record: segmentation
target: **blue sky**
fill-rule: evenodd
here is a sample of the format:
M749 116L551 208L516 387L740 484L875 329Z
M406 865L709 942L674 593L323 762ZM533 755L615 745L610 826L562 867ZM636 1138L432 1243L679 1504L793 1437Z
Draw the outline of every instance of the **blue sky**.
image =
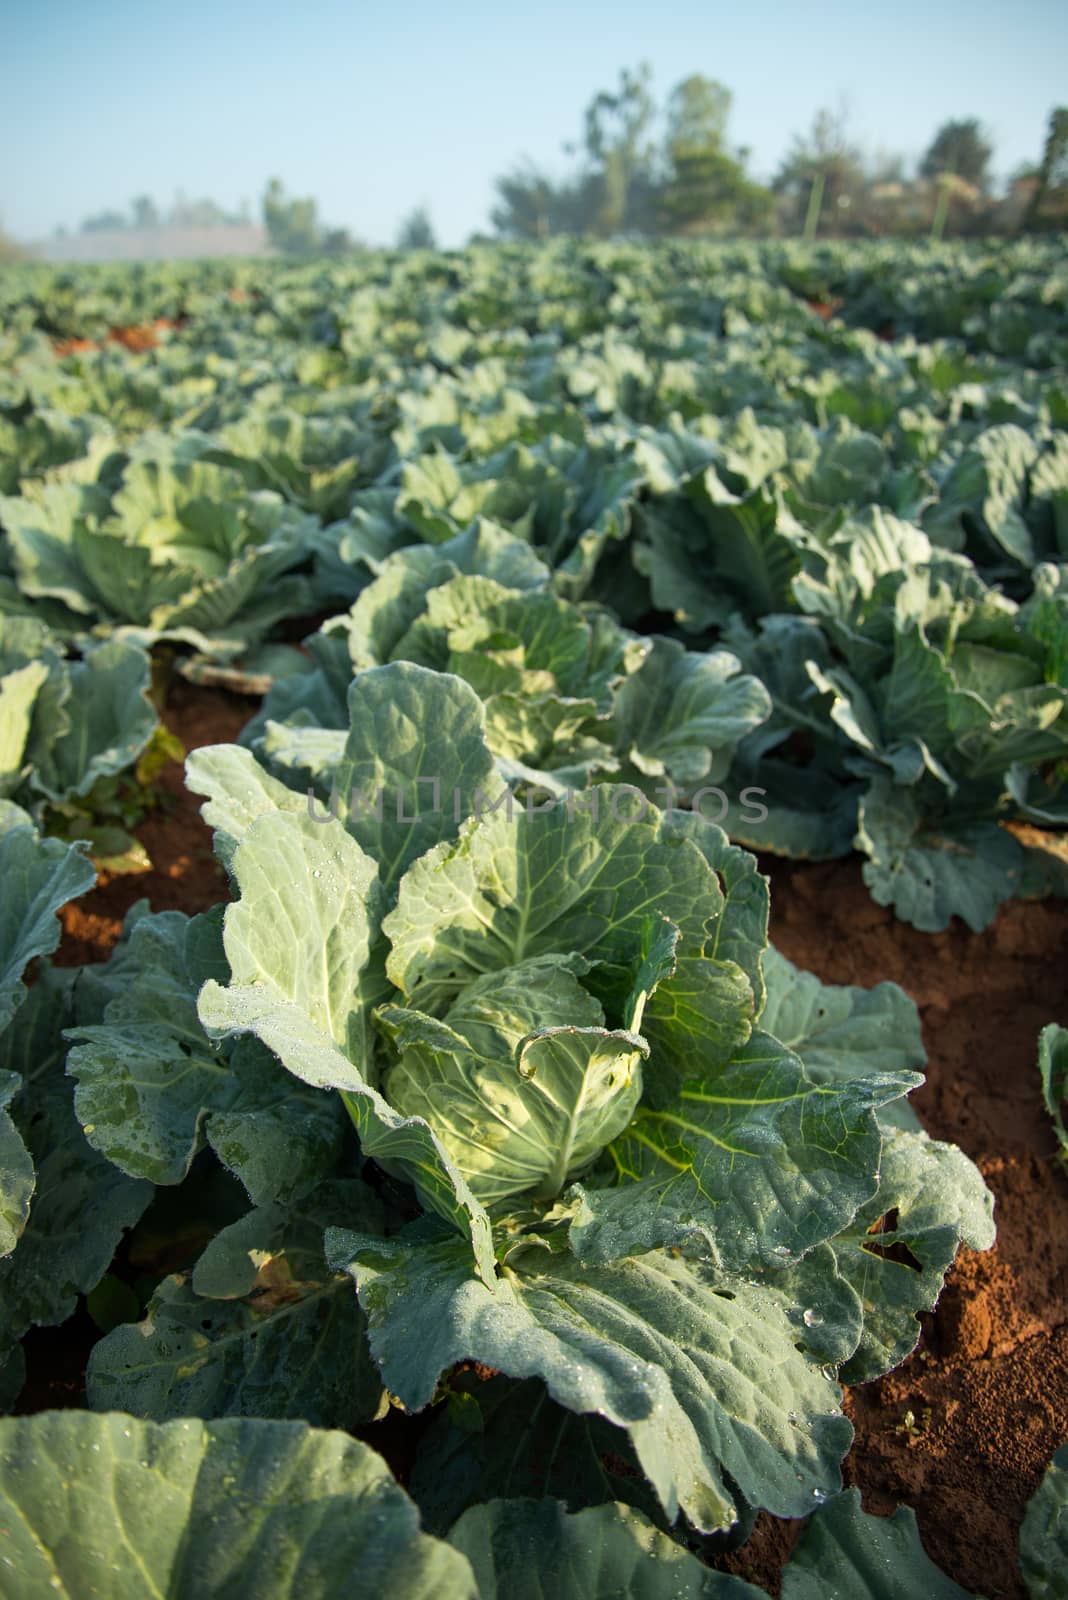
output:
M276 173L293 193L316 193L322 217L374 243L389 242L402 215L427 203L442 243L457 244L489 220L494 176L525 156L558 171L567 163L560 147L580 133L582 111L596 89L613 86L622 66L649 60L659 97L693 71L718 78L734 90L731 141L750 146L756 175L770 176L792 133L807 126L817 106L848 102L852 132L863 145L917 156L945 117L978 115L994 137L998 173L1038 157L1049 107L1068 98L1068 7L1059 0L941 0L831 0L813 6L787 0L697 0L529 5L321 0L184 0L0 0L0 220L10 232L29 240L146 191L167 205L177 190L256 208L266 179Z

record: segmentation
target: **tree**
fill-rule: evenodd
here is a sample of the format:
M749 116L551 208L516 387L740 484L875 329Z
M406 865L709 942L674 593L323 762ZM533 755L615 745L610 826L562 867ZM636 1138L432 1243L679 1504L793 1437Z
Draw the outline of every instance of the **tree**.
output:
M404 251L421 250L433 250L438 247L432 223L427 210L423 205L408 214L399 227L397 237L397 248Z
M639 231L654 225L657 198L654 171L655 149L647 136L655 110L649 89L650 69L644 64L633 72L622 70L617 91L600 91L586 108L581 145L586 164L558 183L527 160L495 181L498 198L490 217L499 234L515 238L542 239L559 233L612 235L626 230ZM569 156L577 153L575 144L564 145Z
M943 176L951 176L961 179L984 195L988 191L990 183L989 166L994 149L984 135L978 119L947 120L937 131L919 165L919 175L925 179L936 179Z
M666 110L666 142L668 151L723 146L733 98L731 91L719 82L700 75L693 75L678 84L672 92Z
M211 199L205 198L190 200L180 193L173 206L168 220L171 226L186 228L208 228L233 224L237 219Z
M731 223L750 226L768 217L772 201L769 193L746 177L743 162L724 147L732 96L726 86L697 74L678 84L668 102L665 153L666 176L661 190L659 208L661 223L668 231L700 232Z
M1041 213L1054 191L1068 185L1068 106L1054 108L1050 114L1047 135L1035 185L1022 222L1024 229L1039 226ZM1064 226L1068 220L1068 204L1062 203L1057 209L1057 215L1049 219L1052 226Z
M548 237L553 230L554 193L551 181L528 163L494 180L499 202L491 210L491 222L498 233L508 237L533 240Z
M278 178L271 178L263 197L263 220L271 245L282 254L293 255L314 254L319 248L321 243L316 202L312 197L287 199L283 185Z
M494 181L499 200L491 212L491 222L499 234L509 238L535 240L561 234L580 234L595 231L602 197L600 176L590 171L581 172L572 178L557 183L530 163L525 163Z
M146 230L158 227L160 223L160 217L153 199L147 195L140 195L131 201L132 226L136 229Z
M623 69L616 92L600 91L590 103L585 113L584 142L589 162L600 183L600 196L594 220L596 231L606 236L642 226L648 219L653 190L652 173L653 149L646 137L656 111L650 90L651 69L644 63L634 72Z
M830 214L833 226L840 223L863 192L865 181L860 152L848 137L845 111L833 112L825 108L817 112L807 135L795 135L773 183L773 188L792 202L798 219L803 216L805 237L815 236L821 214Z
M84 219L81 225L81 231L87 233L105 231L124 230L130 226L130 220L126 214L113 210L107 210Z
M320 236L317 247L318 252L324 255L347 255L361 248L360 242L353 238L348 229L342 227L325 229Z

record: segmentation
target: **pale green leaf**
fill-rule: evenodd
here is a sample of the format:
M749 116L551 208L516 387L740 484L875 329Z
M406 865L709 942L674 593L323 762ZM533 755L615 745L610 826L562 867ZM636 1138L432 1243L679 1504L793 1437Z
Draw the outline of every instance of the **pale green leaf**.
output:
M778 1265L836 1234L876 1191L882 1138L874 1110L920 1080L905 1072L817 1083L807 1077L800 1059L759 1029L734 1060L707 1077L685 1081L674 1101L642 1107L609 1151L615 1168L615 1188L586 1190L572 1233L575 1250L583 1260L600 1261L692 1237L706 1240L714 1260L729 1270Z
M1038 1061L1044 1103L1051 1120L1063 1156L1068 1158L1068 1126L1065 1119L1068 1112L1068 1030L1056 1024L1049 1024L1042 1030L1039 1038Z
M28 1219L35 1180L33 1161L8 1110L9 1105L21 1086L21 1079L16 1073L0 1070L0 1257L8 1255L15 1247Z
M1068 1593L1068 1443L1058 1449L1037 1490L1028 1502L1020 1532L1020 1566L1031 1600L1064 1600Z
M863 1308L864 1324L860 1347L843 1371L848 1382L862 1382L881 1375L901 1362L914 1348L921 1332L917 1314L933 1309L962 1240L974 1249L988 1249L994 1243L993 1198L976 1167L957 1147L931 1140L924 1134L893 1130L885 1135L878 1190L832 1244L840 1274L854 1287Z
M466 1253L459 1241L371 1240L340 1232L327 1234L328 1260L352 1271L368 1321L371 1347L387 1385L410 1409L421 1409L432 1397L439 1374L461 1361L478 1361L515 1378L542 1377L555 1401L576 1412L596 1412L625 1429L669 1519L681 1508L699 1530L729 1527L737 1515L724 1474L728 1474L748 1502L787 1516L805 1515L817 1499L838 1489L838 1462L850 1439L850 1426L837 1412L839 1390L797 1346L797 1334L776 1299L757 1286L661 1252L585 1269L569 1256L534 1250L492 1285L473 1278Z
M145 1600L148 1595L183 1600L330 1600L345 1592L389 1593L398 1600L478 1600L469 1565L460 1554L420 1533L417 1512L374 1450L340 1432L317 1431L302 1423L247 1420L143 1422L126 1415L63 1411L0 1421L0 1517L8 1531L0 1587L4 1600L83 1600L94 1593L112 1600Z
M915 1513L910 1507L899 1507L890 1518L870 1515L862 1511L859 1490L852 1488L835 1498L811 1517L782 1575L782 1600L919 1600L972 1600L972 1596L944 1574L927 1555L920 1540Z
M30 961L57 948L62 930L55 914L63 905L87 891L95 883L96 873L80 847L68 845L57 839L39 838L31 825L20 825L20 814L13 812L0 832L0 881L4 885L0 909L0 1030L6 1026L26 995L22 975Z

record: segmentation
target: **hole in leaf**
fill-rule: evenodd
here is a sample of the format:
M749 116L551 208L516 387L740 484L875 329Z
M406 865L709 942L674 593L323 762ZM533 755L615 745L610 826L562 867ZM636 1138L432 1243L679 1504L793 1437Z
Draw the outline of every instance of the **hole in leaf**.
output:
M884 1245L878 1242L880 1236L892 1234L897 1230L899 1219L897 1208L893 1208L868 1229L868 1240L862 1243L861 1248L866 1252L881 1259L905 1266L917 1272L922 1272L922 1266L903 1240L892 1240Z

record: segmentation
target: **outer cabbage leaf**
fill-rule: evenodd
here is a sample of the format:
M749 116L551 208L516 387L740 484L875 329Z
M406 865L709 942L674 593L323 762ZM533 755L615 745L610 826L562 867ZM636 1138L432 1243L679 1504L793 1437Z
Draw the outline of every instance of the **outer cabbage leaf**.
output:
M690 652L675 640L656 638L651 653L638 672L623 681L617 693L615 709L617 747L645 777L667 777L672 784L691 793L704 778L724 776L738 742L770 715L770 696L758 679L741 673L741 662L727 651L717 650L702 654Z
M685 837L700 850L706 861L719 875L725 895L725 905L715 924L713 935L705 952L714 959L736 963L745 974L753 994L757 1015L764 1006L765 986L763 963L768 941L769 902L769 881L761 872L753 855L731 843L723 829L694 812L675 810L665 814L662 825L667 837Z
M952 466L940 486L940 500L924 517L925 528L936 540L951 549L962 549L971 533L984 533L998 552L1029 568L1037 560L1032 537L1023 513L1029 471L1039 454L1037 445L1021 427L1007 423L980 433Z
M759 1029L729 1064L704 1078L686 1080L673 1104L656 1108L643 1105L610 1150L616 1186L585 1190L572 1232L574 1249L582 1261L600 1261L692 1237L704 1239L718 1265L735 1271L758 1265L775 1267L835 1235L876 1191L882 1140L874 1109L923 1080L904 1071L818 1084L809 1079L799 1058Z
M754 1285L659 1251L587 1270L567 1255L530 1247L494 1284L478 1283L461 1242L406 1239L376 1241L337 1231L327 1233L328 1260L351 1271L367 1316L372 1350L387 1386L412 1410L429 1402L440 1374L461 1360L475 1360L517 1378L539 1376L557 1402L576 1412L596 1412L625 1429L670 1521L681 1507L697 1529L728 1528L738 1517L725 1473L748 1501L782 1515L802 1515L838 1486L837 1466L852 1430L837 1412L839 1390L797 1346L797 1334L776 1299Z
M450 1532L447 1542L470 1560L481 1600L541 1600L550 1593L559 1600L590 1600L591 1596L627 1596L631 1600L764 1600L764 1592L736 1577L712 1570L652 1525L640 1512L616 1503L594 1507L569 1515L557 1501L494 1499L466 1511Z
M69 845L55 839L39 838L28 817L9 803L0 810L0 879L4 886L0 917L0 1029L4 1029L26 996L22 975L30 961L57 948L62 931L55 913L69 901L86 892L96 881L96 874L81 845Z
M931 1140L924 1134L891 1130L885 1137L878 1191L859 1211L847 1229L831 1242L840 1274L854 1287L864 1310L864 1326L859 1348L842 1372L846 1382L863 1382L882 1374L903 1361L920 1338L919 1312L933 1309L962 1239L974 1249L988 1249L994 1243L993 1197L973 1163L956 1147Z
M53 1594L73 1600L95 1591L118 1600L143 1600L146 1592L187 1600L234 1595L269 1600L329 1600L357 1584L405 1600L478 1600L468 1563L458 1552L420 1533L417 1512L375 1451L342 1433L315 1430L302 1423L246 1420L143 1422L125 1415L63 1411L0 1421L0 1515L9 1531L3 1592L11 1598Z
M373 1232L382 1227L381 1206L363 1183L353 1181L327 1183L300 1201L257 1208L216 1234L189 1276L167 1277L155 1292L143 1323L121 1325L92 1349L87 1376L88 1400L95 1410L118 1408L161 1421L174 1417L235 1415L301 1419L315 1424L351 1428L371 1420L379 1410L382 1385L367 1353L363 1320L347 1279L326 1269L322 1233L327 1225L356 1225Z
M920 1540L914 1510L901 1506L888 1518L863 1513L859 1491L852 1487L818 1510L807 1524L782 1575L782 1600L914 1600L921 1595L932 1600L971 1600L970 1593L952 1581L928 1558Z
M16 1073L4 1071L0 1075L0 1257L10 1255L28 1220L35 1181L33 1161L8 1110L12 1099L21 1086L21 1080Z
M640 1472L627 1433L595 1415L581 1416L560 1407L536 1378L517 1383L501 1376L489 1378L464 1371L449 1377L446 1403L422 1435L407 1485L430 1532L445 1533L464 1510L496 1497L548 1497L564 1501L571 1509L616 1500L634 1505L663 1525L663 1515L655 1495Z
M960 916L973 931L982 932L993 918L999 905L1018 891L1026 863L1022 846L996 822L959 820L949 817L927 819L911 792L882 779L874 781L861 803L856 844L869 857L863 868L864 881L878 904L891 905L897 915L925 933L945 930L953 916Z
M0 795L9 796L19 787L27 773L26 751L39 692L49 675L48 665L43 660L30 660L19 666L9 666L12 651L5 647L0 680ZM5 636L11 634L9 625L3 629ZM9 640L5 637L3 645L8 646Z
M316 1088L339 1089L356 1126L365 1155L391 1162L414 1182L426 1204L467 1233L482 1271L492 1273L488 1220L424 1120L400 1116L375 1090L368 1075L373 1069L366 1033L370 1004L380 987L373 973L367 976L376 921L377 869L337 820L323 824L293 812L263 812L247 829L230 862L242 898L224 914L224 944L232 975L228 987L211 980L201 990L198 1011L211 1038L253 1032L295 1076Z
M31 496L0 498L0 517L10 540L19 590L28 599L59 601L73 613L89 616L101 603L79 562L74 543L75 531L107 508L108 494L98 486L53 483L39 486Z
M36 1175L27 1221L12 1252L0 1264L0 1356L33 1325L48 1326L63 1322L75 1309L79 1295L92 1291L106 1271L124 1231L138 1222L152 1195L151 1185L127 1177L90 1147L73 1112L71 1083L62 1073L66 1049L61 1030L72 1019L73 971L44 969L23 1005L16 1024L0 1035L0 1074L7 1082L16 1074L23 1082L11 1108L11 1119L34 1164ZM11 1383L20 1386L16 1355Z
M33 786L53 801L88 795L99 778L117 775L133 766L156 730L158 718L150 696L151 664L145 652L131 643L114 640L88 650L83 660L68 667L69 694L64 696L64 728L56 739L51 728L39 732L33 743L34 763Z
M791 524L773 491L761 486L743 499L724 491L710 468L682 494L657 501L642 513L640 538L633 555L639 571L649 578L654 607L671 613L688 631L701 632L710 626L723 625L740 609L747 616L758 616L788 609L789 585L800 564Z
M298 815L309 811L308 801L266 773L248 750L235 745L217 745L199 749L191 753L186 762L186 785L192 791L210 797L201 808L202 819L214 832L214 852L229 870L236 847L260 817L279 813Z
M75 1109L91 1144L126 1173L160 1184L176 1184L185 1177L197 1152L207 1144L240 1179L256 1203L287 1199L309 1188L329 1172L341 1148L345 1118L335 1098L294 1082L267 1051L249 1039L227 1049L209 1042L197 1016L197 997L204 982L228 978L229 970L222 948L222 910L188 919L179 911L143 916L130 926L122 949L123 977L99 1024L68 1030L73 1043L66 1069L76 1081Z
M760 1019L761 1027L802 1058L807 1075L817 1083L834 1083L873 1073L896 1073L921 1070L926 1062L918 1010L909 996L894 983L883 982L870 989L823 984L814 974L800 970L772 946L763 956L768 998ZM919 1124L906 1099L889 1101L880 1111L881 1122L918 1131Z
M1068 1159L1068 1125L1065 1120L1068 1107L1068 1030L1056 1024L1049 1024L1042 1030L1039 1038L1038 1061L1044 1103L1053 1125L1063 1159Z
M725 816L720 819L732 839L748 848L800 860L825 860L845 857L852 849L857 827L858 798L863 792L861 784L840 782L830 771L820 767L799 767L773 756L756 756L746 749L732 764L729 804Z
M1068 1570L1068 1445L1062 1445L1056 1453L1039 1487L1028 1503L1020 1532L1020 1566L1031 1600L1063 1600L1068 1591L1065 1575Z
M474 809L481 794L488 801L501 791L486 742L484 712L475 692L459 679L405 663L359 673L348 691L349 730L334 779L341 803L349 806L349 832L378 865L381 883L391 899L395 883L412 862L441 840L455 838L461 817Z

